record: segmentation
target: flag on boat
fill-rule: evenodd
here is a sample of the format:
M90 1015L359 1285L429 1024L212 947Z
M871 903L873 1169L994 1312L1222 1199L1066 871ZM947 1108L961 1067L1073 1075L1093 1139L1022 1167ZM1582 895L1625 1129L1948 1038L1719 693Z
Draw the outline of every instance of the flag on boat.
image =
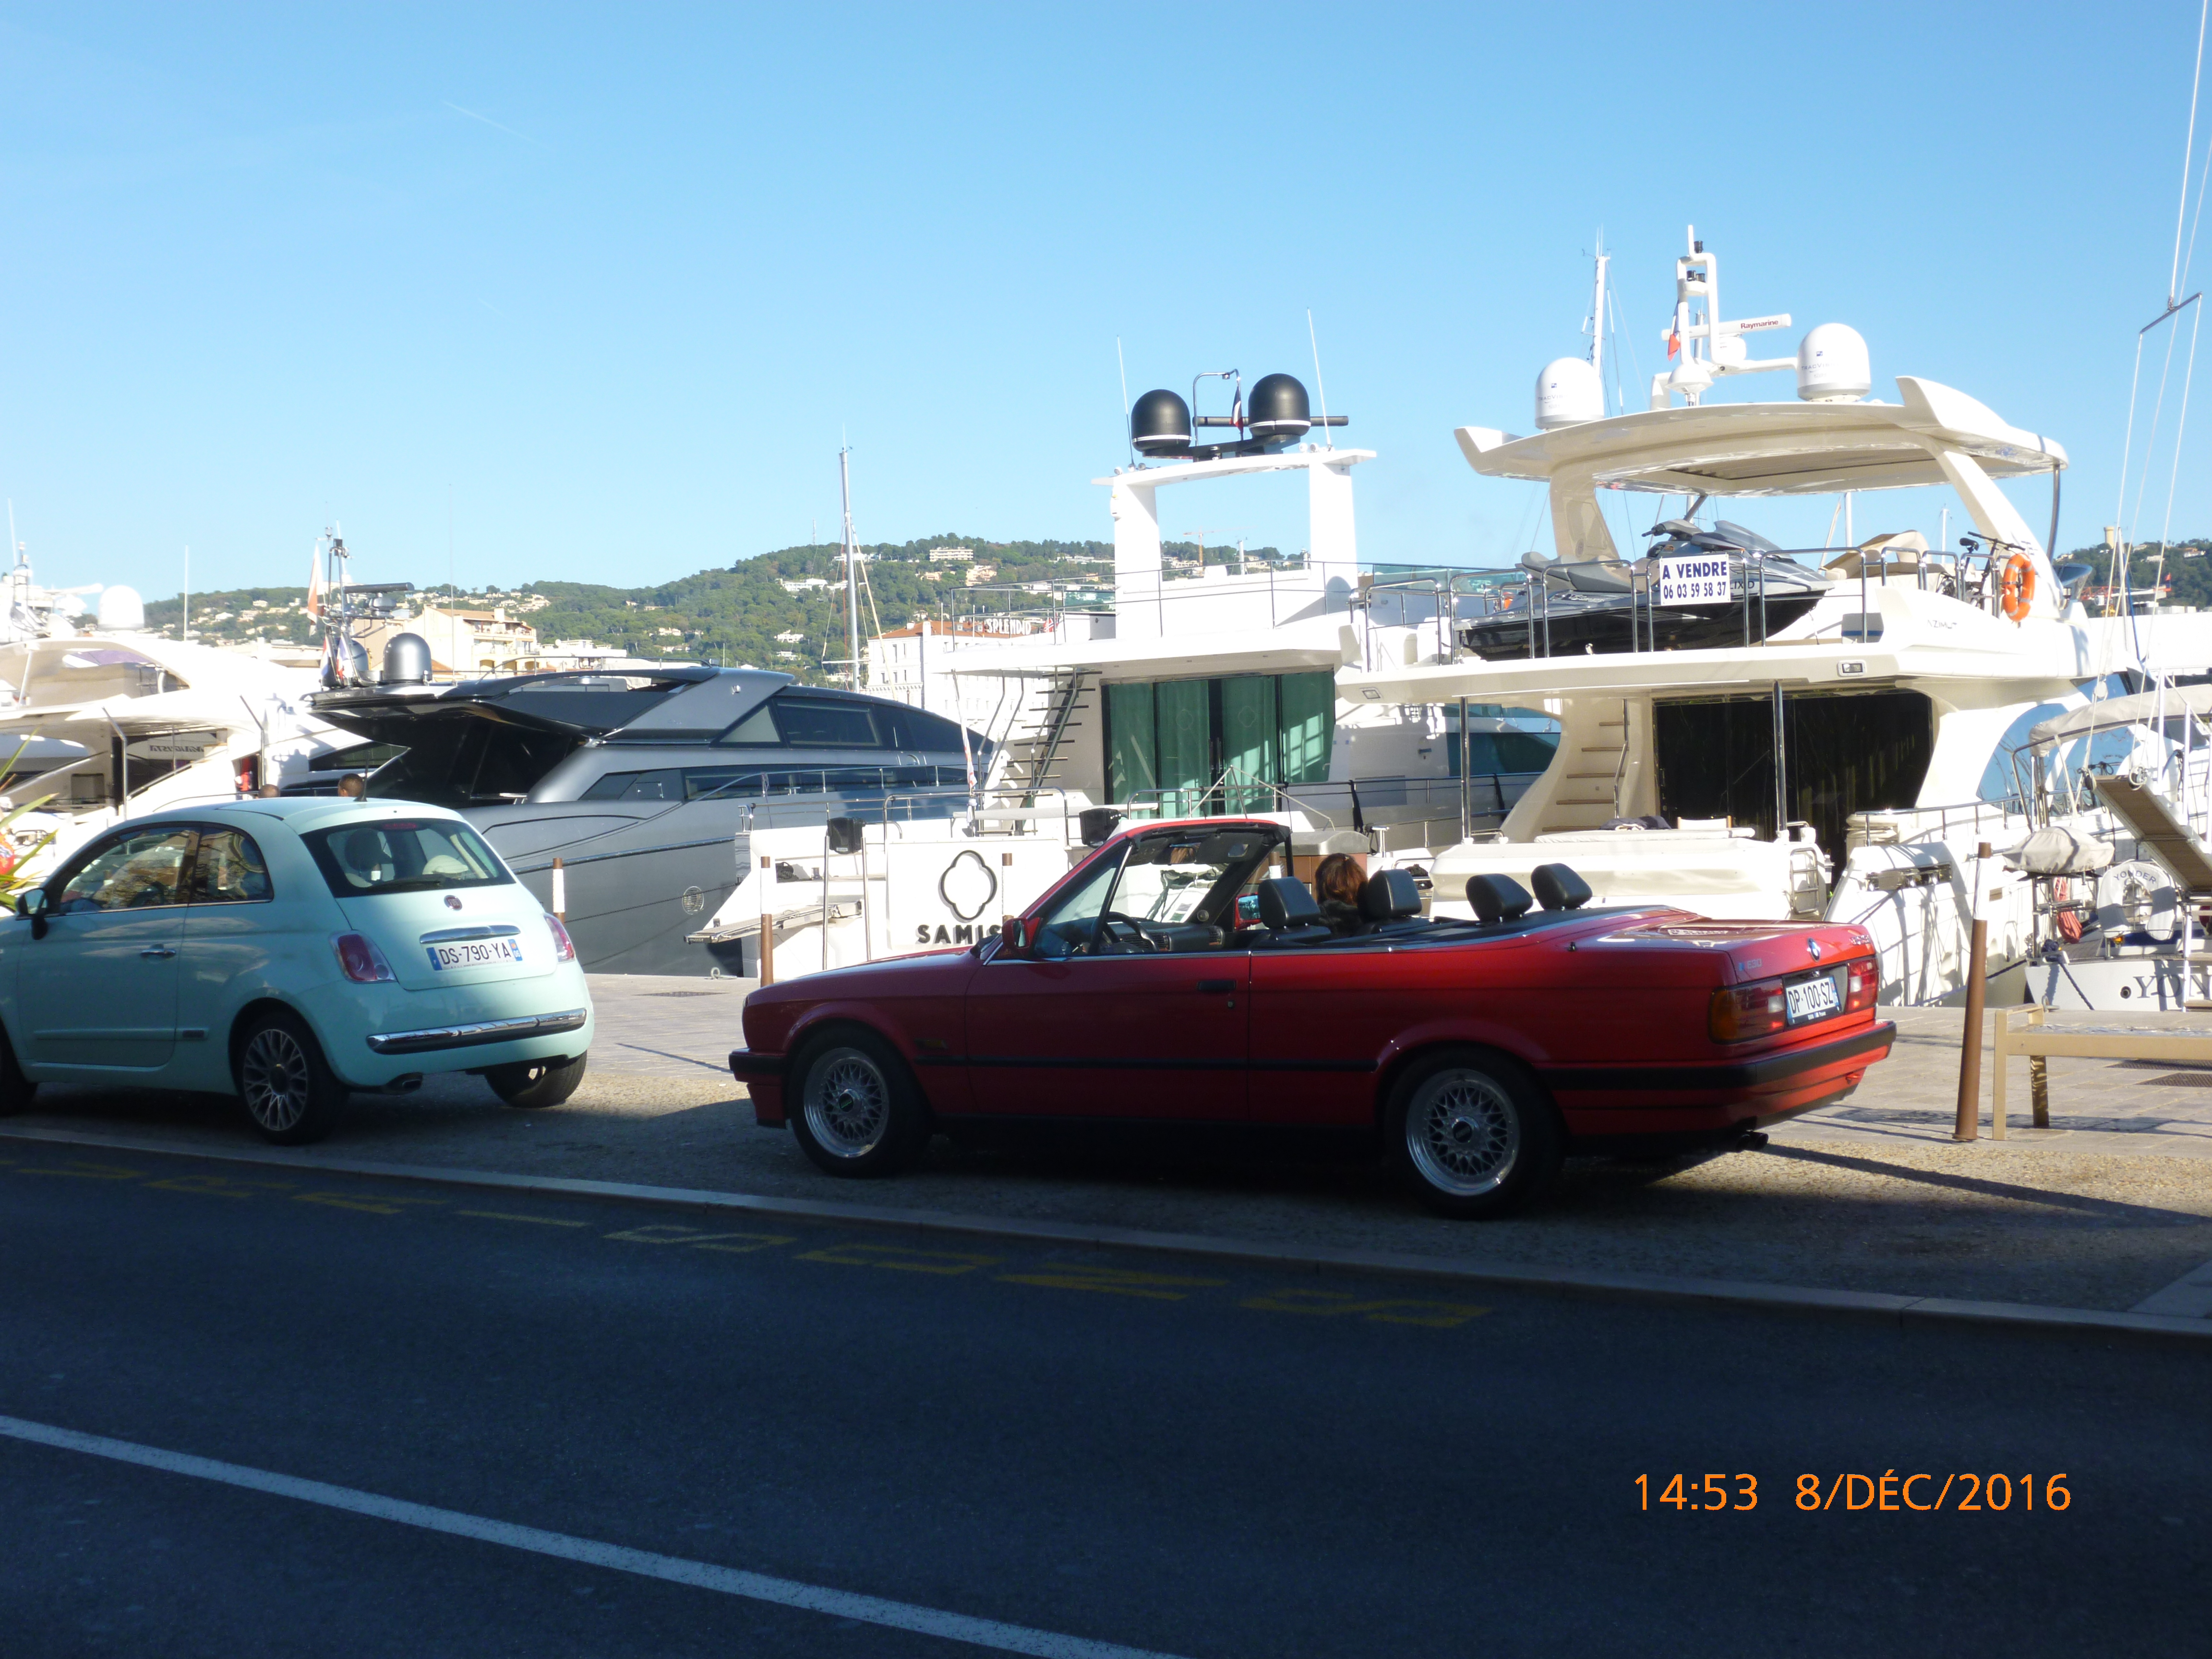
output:
M321 562L319 548L311 552L311 579L304 605L305 613L311 618L319 617L322 609Z
M1669 332L1667 343L1667 356L1671 360L1679 354L1680 343L1680 332L1677 331Z

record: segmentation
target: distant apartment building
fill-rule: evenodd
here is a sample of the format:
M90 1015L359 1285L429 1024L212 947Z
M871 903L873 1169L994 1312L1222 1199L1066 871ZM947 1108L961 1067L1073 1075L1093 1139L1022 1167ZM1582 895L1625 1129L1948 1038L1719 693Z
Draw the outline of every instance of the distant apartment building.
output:
M928 558L932 562L966 562L973 559L974 555L972 548L962 546L944 546L928 549Z
M868 690L959 721L984 732L1005 699L1005 684L996 677L960 676L956 656L964 647L1047 635L1052 626L1044 617L996 615L946 619L926 619L873 636L866 644Z

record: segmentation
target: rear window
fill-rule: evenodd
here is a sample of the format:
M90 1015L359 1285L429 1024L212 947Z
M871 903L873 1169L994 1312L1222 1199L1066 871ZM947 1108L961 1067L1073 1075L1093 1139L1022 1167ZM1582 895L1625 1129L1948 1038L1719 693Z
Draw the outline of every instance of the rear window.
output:
M339 897L507 884L514 879L483 841L467 825L450 820L391 820L307 832L303 838L333 894Z

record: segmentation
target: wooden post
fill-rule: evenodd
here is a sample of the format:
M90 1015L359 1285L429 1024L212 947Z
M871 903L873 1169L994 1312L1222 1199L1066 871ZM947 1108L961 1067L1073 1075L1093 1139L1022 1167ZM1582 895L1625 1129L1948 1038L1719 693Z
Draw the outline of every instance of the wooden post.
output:
M550 887L553 915L565 924L565 872L562 860L557 854L552 860L551 867Z
M767 890L775 878L770 855L761 855L761 873L757 878L762 896L758 954L758 977L763 987L772 983L774 979L774 917L771 897Z
M1960 1079L1954 1134L1956 1141L1973 1141L1978 1135L1982 1030L1984 1014L1987 943L1987 924L1984 915L1983 865L1992 855L1989 842L1979 843L1971 890L1972 917Z

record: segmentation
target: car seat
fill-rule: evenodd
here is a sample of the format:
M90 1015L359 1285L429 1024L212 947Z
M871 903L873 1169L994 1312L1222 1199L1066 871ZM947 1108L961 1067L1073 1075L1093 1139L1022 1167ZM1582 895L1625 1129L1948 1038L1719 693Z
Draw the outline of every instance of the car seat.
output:
M1569 866L1562 863L1549 863L1537 866L1532 872L1532 883L1537 900L1546 911L1566 911L1581 908L1593 897L1591 888Z
M1304 883L1291 878L1272 878L1260 883L1257 890L1257 906L1263 931L1255 930L1251 943L1267 945L1316 943L1334 937L1334 930L1322 921L1315 898Z
M1371 873L1362 888L1359 899L1359 911L1366 925L1363 932L1368 935L1418 931L1430 925L1421 916L1421 894L1414 878L1404 869L1390 868Z
M1489 926L1503 921L1516 921L1526 914L1534 902L1529 893L1510 877L1497 874L1480 874L1469 878L1466 887L1466 898L1481 922Z

